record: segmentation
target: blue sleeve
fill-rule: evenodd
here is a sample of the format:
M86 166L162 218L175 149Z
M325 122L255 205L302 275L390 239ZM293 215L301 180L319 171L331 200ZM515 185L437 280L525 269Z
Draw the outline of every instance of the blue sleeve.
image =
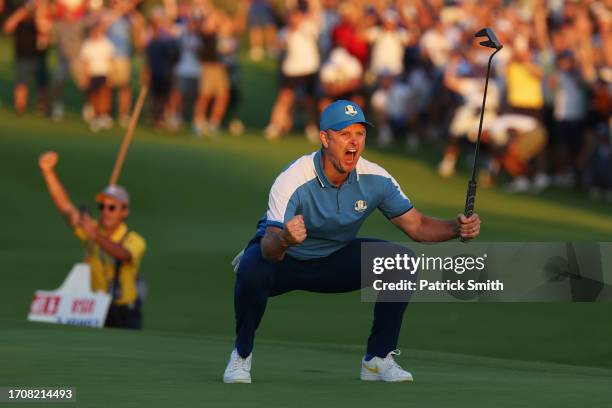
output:
M298 206L298 201L297 194L294 193L288 201L287 201L285 209L282 216L282 221L280 221L280 217L273 219L268 218L267 221L266 226L272 226L277 227L283 229L284 227L284 223L293 218L296 214ZM272 214L274 212L270 211L268 214Z
M402 191L400 187L393 178L385 178L386 182L384 187L382 200L378 207L379 210L388 218L394 218L403 214L413 208L412 204L405 194Z

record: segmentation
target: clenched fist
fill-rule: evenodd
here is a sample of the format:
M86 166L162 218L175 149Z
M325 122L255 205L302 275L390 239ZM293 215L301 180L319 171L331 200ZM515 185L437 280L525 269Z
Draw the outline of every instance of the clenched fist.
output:
M307 233L304 220L302 215L297 215L287 222L283 231L282 236L283 241L289 246L301 244L307 237Z
M43 172L52 171L58 162L59 160L59 154L53 151L49 151L42 154L39 158L39 166Z

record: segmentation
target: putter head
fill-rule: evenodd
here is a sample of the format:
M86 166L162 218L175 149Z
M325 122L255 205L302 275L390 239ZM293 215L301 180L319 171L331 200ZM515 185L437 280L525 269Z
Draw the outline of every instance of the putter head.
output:
M493 48L499 51L503 46L496 37L493 31L489 28L484 28L475 33L475 37L485 37L488 39L485 41L480 41L480 45L490 48Z

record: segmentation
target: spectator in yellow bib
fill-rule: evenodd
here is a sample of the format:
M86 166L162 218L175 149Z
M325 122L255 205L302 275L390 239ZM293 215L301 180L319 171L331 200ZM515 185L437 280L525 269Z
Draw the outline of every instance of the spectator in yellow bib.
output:
M43 154L39 159L39 165L51 197L56 206L76 235L82 241L85 252L85 262L89 264L91 271L91 285L93 291L103 290L112 296L112 302L105 323L105 327L140 329L142 325L142 315L141 306L143 293L140 288L139 271L141 261L146 250L146 241L134 231L129 230L125 222L129 214L129 195L124 188L116 185L107 187L95 197L99 207L99 216L97 221L91 218L87 211L78 211L71 201L55 171L59 157L57 153L51 151Z

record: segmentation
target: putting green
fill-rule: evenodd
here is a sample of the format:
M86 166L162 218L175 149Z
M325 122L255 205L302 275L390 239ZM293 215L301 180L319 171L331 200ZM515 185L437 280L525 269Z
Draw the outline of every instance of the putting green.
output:
M315 407L423 407L544 407L608 407L612 395L609 387L612 370L538 362L529 362L407 349L397 360L415 374L415 382L395 384L362 382L358 380L361 348L348 344L333 345L312 343L260 341L253 355L253 385L223 384L221 379L230 348L230 338L152 331L137 333L113 330L93 330L42 325L11 324L4 327L0 342L0 354L3 364L0 383L12 386L27 384L72 386L77 388L77 406L96 407L157 407L180 406L225 407L283 407L292 406Z

